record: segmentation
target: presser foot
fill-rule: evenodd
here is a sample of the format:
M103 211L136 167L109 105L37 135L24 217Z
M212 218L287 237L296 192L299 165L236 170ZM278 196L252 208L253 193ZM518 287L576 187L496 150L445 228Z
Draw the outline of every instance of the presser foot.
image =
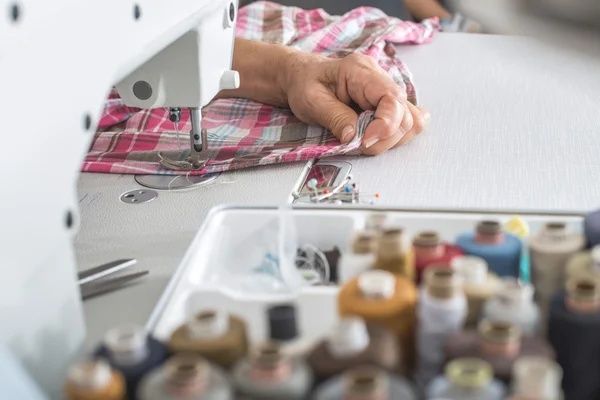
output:
M210 158L203 154L202 157L199 155L192 155L187 157L183 160L176 160L165 155L159 152L160 161L160 165L167 169L178 171L198 171L203 169L206 165Z

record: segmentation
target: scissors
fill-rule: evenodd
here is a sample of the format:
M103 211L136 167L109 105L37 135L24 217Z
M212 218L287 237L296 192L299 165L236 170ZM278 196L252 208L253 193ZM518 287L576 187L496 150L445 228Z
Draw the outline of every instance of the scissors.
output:
M121 259L82 271L78 273L78 280L81 291L81 296L83 300L113 291L124 287L129 283L142 277L148 274L148 270L120 276L109 279L104 279L108 276L116 273L137 263L137 259Z

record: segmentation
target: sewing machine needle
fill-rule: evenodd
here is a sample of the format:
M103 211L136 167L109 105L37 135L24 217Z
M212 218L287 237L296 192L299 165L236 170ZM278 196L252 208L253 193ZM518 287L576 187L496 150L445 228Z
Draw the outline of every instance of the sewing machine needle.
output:
M131 266L137 263L137 259L121 259L95 267L89 269L78 273L78 281L80 285L82 285L101 278L115 273Z

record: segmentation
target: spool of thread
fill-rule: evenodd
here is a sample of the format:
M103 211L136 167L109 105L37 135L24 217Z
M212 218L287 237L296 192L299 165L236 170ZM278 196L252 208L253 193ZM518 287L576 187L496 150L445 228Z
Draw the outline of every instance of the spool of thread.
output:
M584 232L587 239L587 243L589 247L600 245L600 210L597 210L586 215L584 219Z
M373 231L378 233L383 231L388 220L387 214L383 212L375 212L368 215L365 221L365 230Z
M399 228L387 229L382 232L379 238L375 268L403 276L412 281L415 279L415 275L414 254L408 240L406 235L403 230Z
M562 400L562 395L561 388L562 370L556 362L543 357L527 356L519 359L513 364L513 394L518 398L529 399Z
M520 285L516 279L510 278L505 278L501 280L500 287L496 294L485 303L483 309L483 318L493 321L512 323L518 326L527 335L533 335L537 334L539 330L540 312L539 307L533 302L533 287L530 285Z
M462 283L457 273L448 266L444 267L433 267L425 271L424 286L420 292L420 299L418 309L417 347L418 357L418 367L417 380L424 388L441 372L445 361L444 344L448 334L459 332L462 328L467 314L467 304L465 296L461 289Z
M426 399L463 400L504 400L507 393L507 389L505 385L497 380L493 379L493 371L490 364L480 359L474 358L465 358L455 360L447 364L445 371L445 375L436 377L428 387Z
M465 327L472 328L476 327L481 318L485 302L497 293L501 284L499 278L492 273L488 272L488 266L484 259L474 256L457 256L452 260L450 265L458 274L461 278L463 291L467 300L468 311L465 323Z
M391 372L398 372L401 357L397 337L387 329L379 325L366 324L362 318L356 317L344 317L331 332L330 336L317 344L307 357L307 362L319 382L330 378L353 368L363 365L372 365Z
M275 343L279 346L280 351L291 357L305 357L308 352L314 343L310 342L306 338L302 338L300 334L297 319L297 310L294 304L290 303L288 304L281 304L269 307L267 310L268 330L269 334L269 341Z
M168 345L169 349L174 353L194 353L221 367L228 369L247 354L248 344L246 325L244 321L236 316L230 315L221 311L211 310L200 312L192 316L190 320L175 330L171 336Z
M520 261L522 246L521 240L515 236L509 233L503 232L501 224L497 221L480 221L476 227L475 232L469 232L461 235L456 239L456 244L465 254L477 256L485 259L490 270L497 275L501 277L511 277L518 278L520 274Z
M600 245L596 245L591 250L579 252L572 256L567 263L566 272L566 280L575 279L581 277L587 277L593 279L600 279Z
M111 368L109 364L101 360L95 361L88 361L76 364L69 369L65 388L65 395L68 400L124 400L126 395L125 381L121 373Z
M310 369L301 358L291 358L284 354L276 343L267 343L259 348L256 354L239 362L233 369L233 378L238 392L255 400L303 400L308 393L312 385L312 377Z
M426 231L420 233L413 238L413 248L415 260L416 275L417 283L421 283L422 275L426 268L433 264L449 264L454 258L463 254L461 249L454 245L442 241L438 233Z
M338 309L341 317L356 316L364 319L367 323L382 325L391 331L399 338L403 357L402 362L406 371L410 372L414 368L415 356L414 347L415 343L414 336L416 321L416 308L418 296L417 289L409 279L381 270L373 270L364 272L350 281L340 289L338 300Z
M106 359L113 368L121 372L125 379L127 390L127 398L132 400L136 399L137 388L140 381L149 371L162 365L169 358L169 353L166 347L160 342L148 335L143 327L135 325L125 325L127 326L117 327L110 330L106 333L103 344L94 353L95 357Z
M314 400L378 400L380 399L417 400L418 398L413 387L406 379L392 375L385 371L371 366L362 366L353 368L345 373L332 378L318 387L310 398Z
M545 317L548 313L548 306L552 296L563 288L566 274L565 273L567 262L573 255L583 249L585 242L584 236L569 229L565 223L553 222L545 225L538 234L532 237L529 243L531 259L531 275L532 283L536 289L535 294L536 303L540 306L542 319L540 326L545 328Z
M142 380L139 387L138 396L139 400L234 400L233 391L225 375L218 367L209 364L207 360L195 354L185 354L181 353L174 356L165 363L162 368L155 369Z
M378 234L373 231L366 230L357 232L352 239L351 247L349 252L344 252L340 260L340 269L341 283L345 283L350 279L365 271L374 267L376 255L378 238Z
M492 367L496 378L505 382L510 382L514 361L523 356L538 356L553 360L555 356L553 349L544 339L532 336L523 335L519 327L513 324L500 322L482 321L477 331L470 330L450 335L447 340L444 348L447 360L451 360L463 358L479 358L489 363Z
M600 282L583 276L567 282L567 291L560 291L551 301L548 323L548 337L556 352L557 360L563 371L563 381L562 386L566 400L597 400L600 396Z

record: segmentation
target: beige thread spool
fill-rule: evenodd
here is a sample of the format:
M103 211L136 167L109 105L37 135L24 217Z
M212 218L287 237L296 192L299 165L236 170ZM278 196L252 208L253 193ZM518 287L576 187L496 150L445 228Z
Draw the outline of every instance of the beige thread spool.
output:
M377 257L375 265L376 269L384 270L392 273L403 276L414 282L415 278L415 270L414 253L411 245L403 229L397 228L389 229L383 231L379 239Z

